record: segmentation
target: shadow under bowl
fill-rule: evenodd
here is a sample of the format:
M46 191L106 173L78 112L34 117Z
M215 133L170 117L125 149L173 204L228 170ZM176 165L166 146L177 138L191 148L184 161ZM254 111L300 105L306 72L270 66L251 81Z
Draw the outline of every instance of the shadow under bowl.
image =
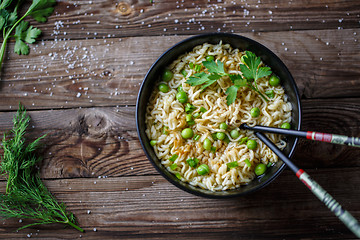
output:
M234 48L251 51L261 58L264 63L271 68L274 73L280 78L289 102L292 104L292 120L291 124L293 129L300 130L301 120L301 109L299 93L294 79L285 65L275 54L263 45L251 39L239 35L224 33L211 33L191 37L176 44L161 55L150 68L145 77L140 88L136 105L136 123L139 139L146 156L158 171L162 175L170 182L181 189L193 194L204 197L213 198L225 198L241 196L261 189L275 179L282 171L286 165L280 160L274 165L267 170L265 174L260 177L256 178L247 185L243 185L236 189L223 191L212 191L193 186L180 180L166 169L156 155L145 132L146 128L145 119L146 108L151 94L159 79L164 69L180 56L188 52L192 51L194 47L205 43L218 44L221 40L223 44L229 44ZM289 158L293 155L298 139L294 137L287 137L287 146L283 151Z

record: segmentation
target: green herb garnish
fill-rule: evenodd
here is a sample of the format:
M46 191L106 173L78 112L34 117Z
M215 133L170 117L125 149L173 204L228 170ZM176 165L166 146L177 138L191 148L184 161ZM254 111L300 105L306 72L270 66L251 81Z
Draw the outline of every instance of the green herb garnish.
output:
M181 72L181 73L185 78L187 75L187 73L185 69L184 68Z
M32 26L29 27L29 22L24 21L24 18L28 16L32 16L35 20L42 23L47 21L47 18L52 14L54 10L55 0L34 0L28 9L22 17L18 18L18 13L20 5L24 5L22 0L17 0L13 2L13 0L2 0L0 6L0 29L3 34L3 39L2 44L0 50L0 70L3 61L7 43L10 38L14 37L15 41L14 52L20 55L22 54L25 55L29 54L29 48L28 44L34 43L41 33L41 30ZM15 29L15 34L12 33Z
M200 107L200 111L203 113L207 112L207 109L203 108L205 107Z
M248 137L244 137L239 140L239 144L243 144L247 142L248 141Z
M234 162L230 162L226 164L227 166L227 170L230 170L231 169L239 166L237 161L232 161Z
M170 167L171 170L174 170L179 166L175 163L173 163Z
M274 98L275 94L273 90L269 90L264 93L271 99Z
M172 155L169 159L169 161L173 162L179 157L177 156L179 155L176 154Z
M245 159L244 161L248 167L251 167L252 166L250 161L248 160L250 159Z
M1 147L4 151L4 155L1 157L0 174L4 176L7 180L6 189L6 193L0 193L0 217L6 219L12 218L27 219L31 219L35 221L19 228L19 230L32 226L44 224L59 223L69 225L82 232L84 230L76 225L75 216L70 212L66 211L66 207L64 203L59 203L52 195L41 180L36 165L41 161L40 157L36 156L35 151L39 146L40 140L45 137L45 134L29 144L25 144L25 132L31 118L26 115L26 109L20 104L17 113L13 120L13 128L10 133L12 138L7 139L8 135L4 134Z
M190 113L194 111L195 109L196 111L196 107L193 105L189 103L186 103L185 107L185 111L186 113Z
M195 134L193 138L194 141L197 141L200 137L200 135L196 134Z
M227 105L232 104L235 100L237 96L238 90L242 87L247 87L253 90L259 94L264 100L269 101L258 89L256 81L261 78L268 76L272 73L270 67L260 67L261 63L261 59L253 53L247 50L243 58L244 64L240 64L242 75L236 74L230 74L226 73L224 69L224 65L221 61L217 60L216 63L214 60L202 62L203 66L207 69L207 72L198 72L191 76L186 82L192 86L197 86L202 84L201 89L205 89L213 84L222 77L227 76L229 77L233 84L226 90L227 98Z
M195 158L189 158L191 159L187 159L186 161L189 165L190 166L194 168L198 165L199 161L199 159Z

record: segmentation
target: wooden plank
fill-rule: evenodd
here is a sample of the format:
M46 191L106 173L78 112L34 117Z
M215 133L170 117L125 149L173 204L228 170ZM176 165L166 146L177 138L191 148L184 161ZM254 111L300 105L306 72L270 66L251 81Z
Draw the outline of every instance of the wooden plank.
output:
M170 37L138 37L56 42L44 42L33 48L31 54L27 56L18 56L10 53L3 67L2 79L0 83L0 110L10 110L22 102L27 105L29 109L45 109L102 106L135 105L138 89L146 73L152 64L166 49L188 36L172 36ZM242 34L264 44L275 52L285 63L293 74L303 98L354 97L360 96L360 46L357 42L358 38L357 29L333 30L288 32L248 33Z
M30 111L31 120L28 138L33 139L47 133L46 145L43 151L44 158L42 168L42 177L49 178L89 177L110 176L125 176L158 174L144 154L137 136L134 117L135 107L100 108L56 110ZM303 129L307 130L333 133L351 136L360 136L360 127L354 119L360 119L360 99L349 99L303 100ZM295 152L294 161L298 166L306 169L319 168L346 167L360 167L358 159L360 152L359 148L331 144L306 140L301 140ZM0 135L7 129L11 128L13 112L2 112L0 116Z
M43 239L58 238L75 239L81 236L91 239L112 239L119 238L150 239L168 239L173 236L184 239L249 239L354 239L353 234L319 201L307 189L290 171L285 171L271 184L260 191L250 195L238 198L221 200L207 199L194 196L174 187L160 176L124 177L97 179L94 185L94 179L73 179L47 180L46 184L54 195L60 200L65 202L69 210L76 214L80 226L85 229L86 233L81 234L72 229L65 229L61 226L56 225L36 227L18 232L13 231L20 226L17 220L5 220L0 227L0 238L5 239L20 237L24 238L31 233L38 238ZM343 169L313 170L308 172L348 210L356 217L360 218L360 192L356 186L360 180L359 167ZM0 187L4 188L4 182L0 182Z
M323 1L319 0L311 1L296 1L280 0L275 3L270 0L260 1L256 0L240 1L218 1L214 0L186 1L158 0L152 4L148 1L121 1L117 2L102 0L82 0L78 1L59 1L55 9L55 14L49 18L48 23L35 25L43 30L43 39L79 39L113 37L176 35L191 35L200 33L221 31L222 32L253 32L308 30L315 30L345 28L358 28L360 5L357 0L341 1Z

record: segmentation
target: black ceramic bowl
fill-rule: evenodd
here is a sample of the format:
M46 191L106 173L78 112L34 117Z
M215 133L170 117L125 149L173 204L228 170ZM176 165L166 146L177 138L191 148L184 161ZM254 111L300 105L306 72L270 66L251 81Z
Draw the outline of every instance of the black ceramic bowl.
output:
M293 109L292 114L292 128L300 130L301 120L301 112L300 101L297 87L293 78L284 63L271 51L260 43L245 37L237 35L224 33L214 33L210 34L198 35L187 39L175 45L162 54L155 62L147 73L139 91L136 108L136 122L138 135L145 154L154 166L169 182L182 189L193 194L205 197L216 198L225 198L238 196L250 193L260 189L268 184L278 176L286 166L282 161L277 162L273 167L269 168L265 175L260 178L256 178L248 184L234 190L220 191L215 192L195 187L178 179L163 166L155 154L149 140L146 135L145 114L150 95L156 85L163 70L182 54L189 52L196 46L205 43L217 44L221 41L241 50L248 50L253 52L258 56L260 56L263 62L270 67L275 74L279 76L289 100L292 104ZM287 140L287 147L282 151L290 158L294 152L298 139L289 137Z

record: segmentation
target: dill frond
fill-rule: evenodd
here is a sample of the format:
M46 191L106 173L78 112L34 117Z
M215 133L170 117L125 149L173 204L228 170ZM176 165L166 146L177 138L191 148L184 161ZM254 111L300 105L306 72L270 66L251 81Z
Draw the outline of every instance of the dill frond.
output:
M38 169L36 168L36 164L41 161L41 157L39 157L35 154L35 150L39 147L40 142L46 135L41 136L34 141L27 144L25 140L25 135L30 119L27 115L24 107L19 103L19 108L13 120L13 127L9 135L4 134L1 148L5 151L1 159L0 174L5 176L7 181L5 194L0 193L0 217L4 219L12 218L31 219L35 221L19 228L19 230L36 225L58 223L69 225L82 232L85 231L77 225L76 220L73 214L66 210L65 204L58 202L48 190L40 178Z

